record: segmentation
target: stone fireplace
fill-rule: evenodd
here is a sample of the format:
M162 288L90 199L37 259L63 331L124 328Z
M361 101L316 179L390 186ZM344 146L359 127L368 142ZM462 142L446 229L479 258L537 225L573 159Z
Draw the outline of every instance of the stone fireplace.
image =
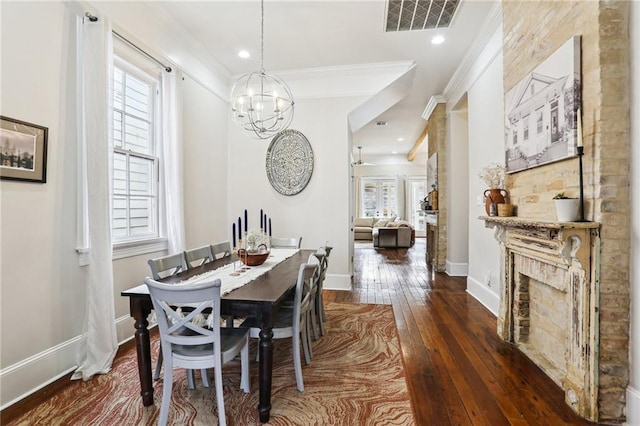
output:
M598 288L597 270L599 247L599 224L594 222L577 222L565 223L528 220L511 217L483 217L487 226L495 229L495 237L501 248L501 260L502 289L497 329L501 338L514 344L524 353L565 391L565 400L578 414L592 421L598 420Z

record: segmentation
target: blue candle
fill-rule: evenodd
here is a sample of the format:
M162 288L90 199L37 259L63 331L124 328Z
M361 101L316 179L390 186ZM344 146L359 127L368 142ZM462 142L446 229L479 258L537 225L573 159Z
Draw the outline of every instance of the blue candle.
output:
M232 225L232 238L233 246L231 247L235 248L236 246L236 225L234 222Z
M269 218L269 235L271 238L272 234L272 229L271 222L271 218Z
M238 237L239 241L242 241L242 222L241 217L238 217Z
M245 225L244 231L247 232L248 222L248 218L247 209L245 209L244 212L244 222L245 220L244 227Z
M264 229L263 218L263 209L261 209L260 212L260 229Z

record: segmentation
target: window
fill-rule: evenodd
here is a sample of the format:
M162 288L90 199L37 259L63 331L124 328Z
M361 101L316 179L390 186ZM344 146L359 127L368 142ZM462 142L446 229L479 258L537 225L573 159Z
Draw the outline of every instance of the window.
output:
M543 131L543 113L542 109L540 109L536 111L537 119L537 134L540 135Z
M114 84L113 93L113 182L112 237L113 245L146 241L161 237L160 225L159 190L160 150L158 140L159 119L160 73L137 67L129 57L125 58L115 53L113 75Z
M396 179L372 178L363 178L361 186L361 215L370 217L375 216L393 216L397 212Z
M530 116L528 115L523 118L523 129L524 127L523 135L523 139L525 142L528 141L529 137L529 124Z

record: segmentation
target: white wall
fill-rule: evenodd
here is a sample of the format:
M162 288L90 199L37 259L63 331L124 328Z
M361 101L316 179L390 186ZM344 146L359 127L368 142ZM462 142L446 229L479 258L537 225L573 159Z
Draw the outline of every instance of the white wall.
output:
M499 246L493 237L493 231L484 227L484 222L477 217L486 214L484 203L478 204L486 187L478 176L481 169L489 163L504 161L503 116L503 87L502 54L498 53L468 91L469 161L468 165L469 181L468 209L469 249L469 272L467 280L467 290L496 315L499 306L500 258ZM501 30L496 33L496 37L501 41ZM488 277L490 282L486 283Z
M186 76L183 82L184 105L183 110L184 205L185 223L185 239L187 247L196 247L225 240L232 240L227 225L230 221L228 205L229 199L228 185L229 171L227 134L228 122L228 104L206 90L191 78Z
M316 249L328 241L333 246L325 288L350 289L350 268L349 241L350 237L349 208L350 156L347 114L364 101L363 96L342 98L296 99L296 110L291 128L302 132L310 142L314 153L314 169L310 182L302 192L293 196L283 196L272 188L266 176L265 165L266 152L270 141L255 140L246 136L233 124L229 124L229 208L231 221L247 209L249 213L249 228L259 228L259 212L261 208L272 220L273 236L302 236L302 247ZM230 236L232 221L226 224Z
M631 275L630 279L631 295L630 351L630 383L627 394L627 404L626 409L627 423L631 425L640 425L640 293L639 289L640 285L640 119L640 58L640 3L631 2L630 31L631 81L631 180Z

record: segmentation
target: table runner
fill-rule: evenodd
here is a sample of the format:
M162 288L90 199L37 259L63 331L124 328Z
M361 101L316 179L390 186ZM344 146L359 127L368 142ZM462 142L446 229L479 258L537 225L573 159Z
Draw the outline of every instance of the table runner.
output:
M237 261L214 270L195 276L183 281L176 283L176 285L188 285L200 283L213 280L218 278L222 280L220 294L224 296L232 291L245 285L272 269L280 263L298 253L300 249L294 249L272 248L268 258L262 265L247 267L239 261ZM240 273L237 276L231 275L234 271ZM244 272L240 272L241 268L247 268Z

